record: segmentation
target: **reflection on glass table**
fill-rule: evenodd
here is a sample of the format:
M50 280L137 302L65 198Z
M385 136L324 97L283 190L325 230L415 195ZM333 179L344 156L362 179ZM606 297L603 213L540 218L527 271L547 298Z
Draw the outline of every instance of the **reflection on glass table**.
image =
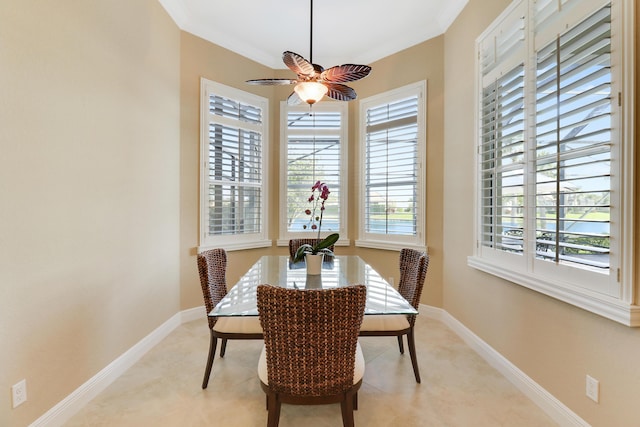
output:
M304 262L293 264L288 256L262 256L208 315L213 316L257 316L256 288L259 284L269 284L303 291L307 289L325 289L358 284L363 284L367 286L367 299L365 309L365 315L378 314L417 314L416 310L385 280L369 265L358 256L336 256L324 262L321 275L307 275Z

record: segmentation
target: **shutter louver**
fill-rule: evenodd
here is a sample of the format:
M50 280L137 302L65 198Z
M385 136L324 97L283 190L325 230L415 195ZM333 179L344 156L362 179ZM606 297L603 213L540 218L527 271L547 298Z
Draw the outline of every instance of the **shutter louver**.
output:
M212 93L209 97L209 141L208 174L208 232L209 236L220 235L235 235L261 232L262 192L262 112L260 108L229 99Z
M303 227L308 224L309 216L304 213L309 206L308 198L311 193L311 188L316 181L320 180L329 186L331 194L325 205L322 223L322 232L338 232L340 228L341 159L341 149L342 115L341 111L328 111L320 109L315 110L310 114L308 109L289 109L287 116L287 232L304 232L309 233L310 237L316 237L316 231Z
M500 67L504 67L504 64L513 58L517 58L516 62L520 62L521 58L525 51L525 23L524 12L521 6L514 11L513 15L502 21L500 26L486 35L480 44L479 49L480 68L483 77L489 75L495 70ZM495 80L493 76L489 76L489 80ZM516 66L515 62L512 66Z
M416 216L418 208L417 204L418 166L417 150L418 128L418 97L414 96L402 100L368 109L366 113L365 218L364 229L368 233L415 236L417 232Z
M557 263L578 266L604 272L609 271L611 166L611 49L610 45L611 21L610 6L606 6L537 52L536 171L536 257Z
M481 185L482 221L481 241L483 246L507 252L523 254L524 212L524 154L525 147L524 132L525 128L524 111L524 64L520 65L504 75L483 90L482 101L482 113L481 172L482 180Z

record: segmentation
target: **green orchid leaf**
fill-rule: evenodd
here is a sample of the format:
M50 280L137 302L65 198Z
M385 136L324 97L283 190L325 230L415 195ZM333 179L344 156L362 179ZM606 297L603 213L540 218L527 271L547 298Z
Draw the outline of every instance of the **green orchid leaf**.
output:
M293 262L299 262L303 260L306 253L313 253L313 248L311 245L307 244L303 244L297 249Z
M335 244L339 239L339 234L337 233L333 233L322 240L318 243L316 245L314 248L314 253L317 253L317 251L327 248Z

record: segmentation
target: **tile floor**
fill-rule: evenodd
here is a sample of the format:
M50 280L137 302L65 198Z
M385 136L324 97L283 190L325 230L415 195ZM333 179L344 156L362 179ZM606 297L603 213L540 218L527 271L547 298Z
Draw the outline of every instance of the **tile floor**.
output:
M453 427L514 426L520 427L557 425L547 415L466 345L441 322L419 315L416 327L417 349L422 380L421 385L415 382L408 353L400 355L395 337L365 337L360 339L367 364L363 384L359 393L359 409L355 413L355 424L360 427L393 426L449 426ZM255 368L263 343L256 341L229 341L224 360L216 356L208 389L202 391L201 384L209 343L209 332L204 318L180 326L70 420L65 426L148 426L163 427L212 426L239 427L266 426L265 396L259 385ZM282 405L280 427L302 426L307 427L341 426L340 406L300 406Z

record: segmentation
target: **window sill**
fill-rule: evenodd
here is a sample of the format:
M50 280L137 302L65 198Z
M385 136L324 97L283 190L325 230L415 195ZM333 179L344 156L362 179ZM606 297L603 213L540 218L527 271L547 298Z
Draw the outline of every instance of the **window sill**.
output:
M485 259L472 256L467 258L467 262L470 267L501 278L575 306L630 327L640 327L640 306L629 303L591 291L566 286L562 284L544 280L531 275L506 269L501 265L489 262Z
M197 248L198 253L211 249L223 247L227 252L231 251L253 249L267 247L272 247L272 240L259 240L257 241L237 243L227 243L223 245L202 245Z
M399 242L382 241L368 240L356 240L354 244L358 247L387 250L399 251L404 248L415 249L415 250L427 252L427 246L418 245Z

